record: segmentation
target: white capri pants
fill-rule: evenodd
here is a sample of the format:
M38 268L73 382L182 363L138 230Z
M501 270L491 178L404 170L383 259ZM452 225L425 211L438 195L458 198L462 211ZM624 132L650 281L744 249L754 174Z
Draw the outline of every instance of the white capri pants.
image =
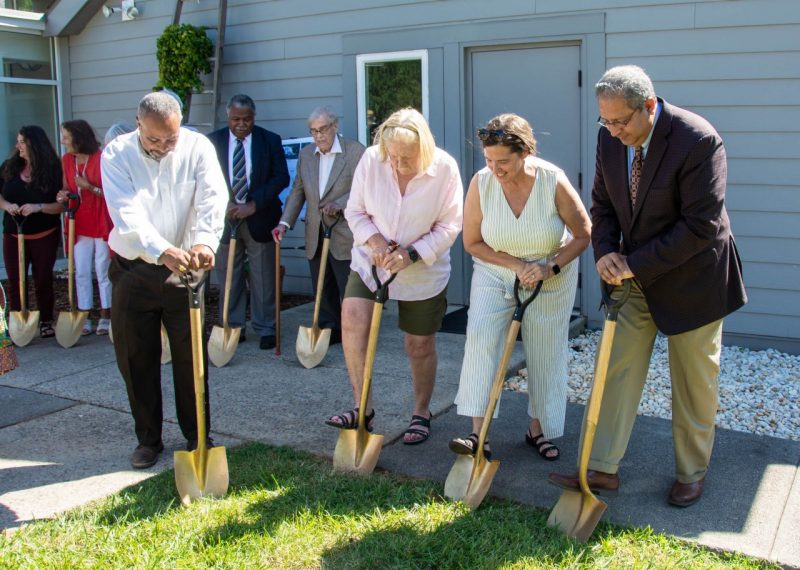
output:
M92 270L94 263L94 270L97 276L101 305L101 309L107 309L111 307L112 286L108 276L108 271L110 263L110 251L107 241L101 238L95 238L84 236L76 236L76 241L74 245L74 254L76 289L78 309L82 311L89 311L93 306L93 293Z
M546 440L563 436L566 406L568 371L568 345L569 322L577 285L578 263L577 259L563 267L560 274L545 281L539 295L528 307L523 318L521 330L528 371L529 417L539 419ZM472 281L464 357L458 391L455 400L458 415L474 417L485 415L492 383L499 363L515 306L513 295L513 273L509 272L511 281L502 278L499 273L475 262ZM520 290L520 298L524 301L530 290ZM499 414L499 401L494 417Z

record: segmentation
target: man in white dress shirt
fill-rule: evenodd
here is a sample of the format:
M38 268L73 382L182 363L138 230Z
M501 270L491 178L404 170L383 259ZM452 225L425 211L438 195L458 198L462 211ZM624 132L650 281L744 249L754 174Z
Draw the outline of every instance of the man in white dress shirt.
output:
M147 94L139 103L136 131L118 137L105 148L102 158L103 189L114 227L109 237L110 248L116 253L109 271L114 297L119 300L112 309L112 323L118 367L126 383L138 444L131 457L133 468L147 468L154 464L163 448L162 438L161 355L160 327L163 320L170 341L177 416L189 450L197 446L197 435L188 293L178 277L190 269L191 285L196 286L213 266L223 227L227 198L227 188L214 148L205 136L181 127L181 107L170 95L160 92ZM209 406L206 398L206 413L210 426ZM208 377L206 364L206 393Z

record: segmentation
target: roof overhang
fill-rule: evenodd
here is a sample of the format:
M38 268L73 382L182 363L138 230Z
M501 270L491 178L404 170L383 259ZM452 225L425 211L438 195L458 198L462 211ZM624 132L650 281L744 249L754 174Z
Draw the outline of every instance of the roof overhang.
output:
M0 31L9 31L41 35L45 28L45 14L32 12L27 12L0 8Z
M47 12L44 31L44 36L67 36L80 34L88 23L103 5L106 0L58 0Z

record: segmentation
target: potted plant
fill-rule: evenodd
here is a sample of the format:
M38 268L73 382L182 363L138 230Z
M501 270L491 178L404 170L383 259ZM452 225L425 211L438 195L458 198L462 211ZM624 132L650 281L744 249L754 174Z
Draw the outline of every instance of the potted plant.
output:
M202 90L203 84L199 75L210 73L212 68L210 60L213 54L213 45L207 35L204 27L199 27L188 24L169 25L157 40L157 54L159 77L156 89L168 88L178 94L183 103L184 111L184 120L188 118L192 92Z

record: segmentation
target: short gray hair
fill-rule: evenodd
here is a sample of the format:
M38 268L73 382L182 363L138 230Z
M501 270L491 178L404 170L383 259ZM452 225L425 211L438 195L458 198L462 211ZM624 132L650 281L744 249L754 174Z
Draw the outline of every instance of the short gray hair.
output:
M180 103L171 95L163 91L159 92L152 92L145 95L141 100L138 107L137 117L142 118L148 115L154 115L162 119L167 119L175 114L182 120L182 115Z
M117 122L110 127L106 133L104 139L104 146L108 144L120 135L132 132L137 129L133 124L126 122Z
M327 120L327 122L335 126L338 126L338 117L334 111L330 107L326 106L322 106L314 109L311 113L308 118L309 125L313 120L322 118Z
M256 112L256 107L254 102L252 98L247 95L243 94L236 94L231 97L226 106L226 112L230 111L232 107L246 108L251 110L255 116Z
M623 97L628 107L635 110L642 109L646 100L655 98L655 90L651 79L641 67L633 65L616 66L607 70L595 86L595 93L597 97Z

